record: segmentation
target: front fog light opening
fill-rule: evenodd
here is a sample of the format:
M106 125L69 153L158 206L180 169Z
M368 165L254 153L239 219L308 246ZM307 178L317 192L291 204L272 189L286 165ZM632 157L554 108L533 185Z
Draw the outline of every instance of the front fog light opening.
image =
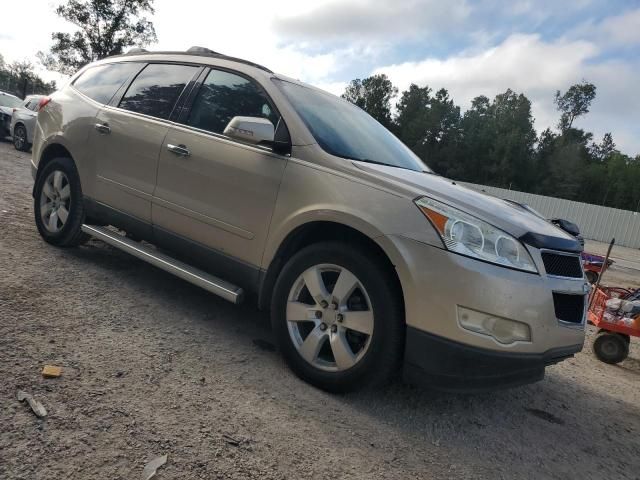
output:
M492 337L498 342L506 345L514 343L518 341L531 342L531 333L530 328L527 324L517 321L504 318L458 306L457 311L459 324L465 329L472 332Z

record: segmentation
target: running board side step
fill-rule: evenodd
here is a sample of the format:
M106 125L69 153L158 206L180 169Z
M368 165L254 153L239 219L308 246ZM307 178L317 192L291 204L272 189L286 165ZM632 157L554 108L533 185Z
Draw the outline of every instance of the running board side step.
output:
M198 269L130 239L106 228L82 224L82 231L112 246L132 255L157 267L206 290L232 303L237 304L241 303L244 297L243 289Z

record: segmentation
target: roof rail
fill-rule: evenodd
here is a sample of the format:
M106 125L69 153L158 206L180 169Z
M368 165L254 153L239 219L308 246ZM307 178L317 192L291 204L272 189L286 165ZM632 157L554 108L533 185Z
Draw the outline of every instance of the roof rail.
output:
M145 49L140 47L135 47L130 49L127 52L127 54L148 53L148 50Z
M244 64L258 68L273 75L273 71L261 65L244 59L225 55L207 48L198 46L193 46L185 51L164 51L150 52L141 48L134 48L128 51L125 55L142 54L184 54L193 55L216 58Z
M204 53L208 54L221 55L221 54L205 47L197 46L193 46L188 49L187 48L187 53Z

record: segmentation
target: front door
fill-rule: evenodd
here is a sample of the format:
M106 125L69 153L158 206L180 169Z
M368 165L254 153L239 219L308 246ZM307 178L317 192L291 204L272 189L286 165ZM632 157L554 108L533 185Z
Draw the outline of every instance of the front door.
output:
M242 144L221 134L233 116L265 117L277 125L279 116L269 98L255 82L242 75L219 70L211 70L202 84L184 121L184 126L171 126L160 153L157 182L152 209L154 227L177 234L201 245L254 266L260 265L268 230L280 183L287 161L286 157L264 148Z

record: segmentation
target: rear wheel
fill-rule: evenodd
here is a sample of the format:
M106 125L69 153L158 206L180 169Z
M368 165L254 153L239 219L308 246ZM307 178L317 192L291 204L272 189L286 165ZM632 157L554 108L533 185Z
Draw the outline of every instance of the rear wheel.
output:
M66 247L75 246L85 242L89 238L81 229L84 218L84 210L83 199L79 176L72 159L62 157L54 159L48 163L37 177L34 192L34 209L36 225L40 234L46 242L57 246Z
M606 331L602 331L597 336L593 344L593 351L597 358L602 361L609 364L616 364L625 360L629 353L629 344L623 335L618 334Z
M28 151L31 145L27 142L27 135L26 128L22 125L18 125L14 127L13 139L14 147L20 151Z
M380 262L374 260L363 251L341 243L323 243L306 247L289 260L283 269L275 285L271 312L274 331L284 357L294 372L303 379L325 390L339 392L386 383L399 369L404 341L404 322L400 298L391 279L392 271Z

